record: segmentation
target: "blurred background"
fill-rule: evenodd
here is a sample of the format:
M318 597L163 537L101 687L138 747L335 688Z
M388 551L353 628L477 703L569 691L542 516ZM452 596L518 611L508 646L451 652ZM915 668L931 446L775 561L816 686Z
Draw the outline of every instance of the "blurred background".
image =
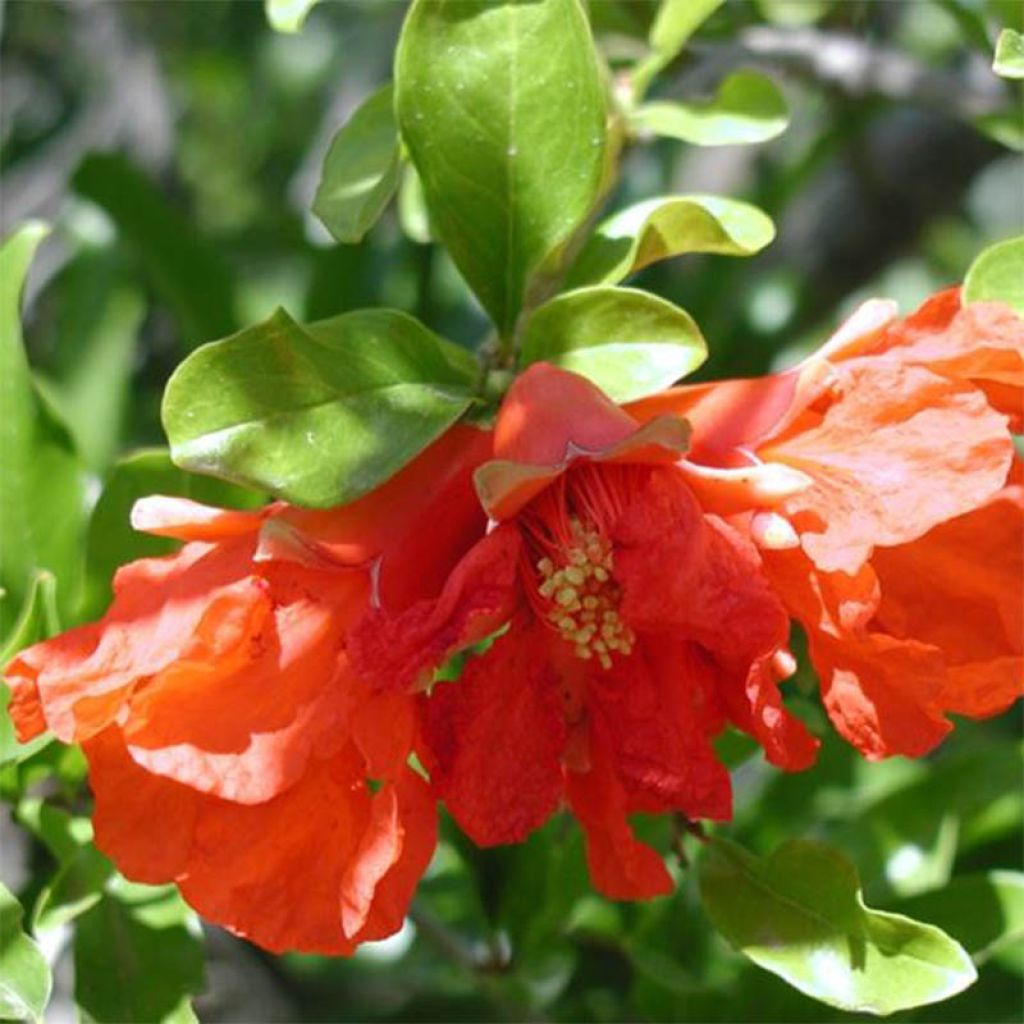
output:
M274 31L260 2L9 0L0 4L0 219L4 236L30 216L55 225L32 269L26 295L26 343L41 387L66 420L89 469L92 495L110 495L127 453L163 444L158 405L167 376L189 350L284 308L301 321L372 305L398 306L469 347L485 334L485 320L444 252L427 242L408 193L359 246L337 246L309 211L330 137L365 96L386 80L406 4L387 0L320 3L297 33ZM656 87L666 97L700 96L736 67L772 74L793 109L790 129L767 145L702 149L664 140L630 150L612 208L660 193L707 191L750 200L776 219L778 240L754 260L690 256L648 269L639 281L692 312L711 346L703 377L757 374L795 360L870 294L895 298L906 313L934 291L958 280L985 244L1024 232L1024 113L1020 87L991 72L992 45L998 26L1024 27L1019 0L731 0L710 19ZM733 953L706 925L687 866L689 843L663 822L643 823L647 836L671 854L679 892L645 905L612 905L588 891L576 827L556 820L521 847L480 852L449 829L405 929L347 961L300 956L270 957L215 929L206 930L206 983L194 1006L202 1021L625 1020L821 1021L847 1018L802 996ZM782 776L758 759L736 757L737 817L728 834L762 854L785 838L822 836L857 861L869 904L929 918L929 891L962 885L967 914L971 877L1023 861L1020 716L966 726L929 761L868 765L826 733L810 679L801 679L805 717L827 737L819 768L809 776ZM901 1017L929 1021L1018 1021L1022 1010L1023 941L990 957L976 986L947 1003ZM644 0L591 0L593 24L612 63L641 53L653 6ZM30 905L54 871L51 854L3 813L3 881ZM68 925L47 939L59 984L48 1022L74 1020L74 967L104 972L110 951L72 952ZM8 792L39 790L76 812L88 806L79 761L50 751L48 769L7 781ZM71 618L96 615L107 598L101 576Z

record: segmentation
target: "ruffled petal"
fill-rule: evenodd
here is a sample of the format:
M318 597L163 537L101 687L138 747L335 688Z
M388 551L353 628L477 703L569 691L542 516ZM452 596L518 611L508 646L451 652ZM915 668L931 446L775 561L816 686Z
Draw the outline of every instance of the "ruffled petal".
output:
M386 608L371 609L356 626L349 639L349 656L355 672L378 688L405 692L427 684L434 670L442 665L451 654L488 636L509 620L518 600L517 572L522 544L517 530L510 525L499 527L477 543L452 571L439 596L419 601L396 615Z
M589 764L585 772L570 771L566 773L566 792L571 807L585 832L588 870L594 886L609 899L618 900L648 899L671 893L675 887L663 860L656 850L637 840L628 822L626 794L612 766L610 752L612 746L599 731L592 731Z
M366 583L354 576L319 578L309 574L310 589L319 583L319 598L330 603L301 598L278 604L262 629L248 631L243 656L232 661L205 658L203 651L184 657L154 677L131 699L131 712L123 728L131 757L144 768L195 788L242 804L266 801L293 784L303 772L311 752L325 734L338 733L345 680L338 666L347 624L344 608L366 592ZM352 592L330 602L331 591L344 591L346 582Z
M1024 515L1024 487L1009 487L984 507L939 526L912 544L877 551L871 562L879 578L882 599L876 615L877 627L895 637L920 641L941 650L947 667L946 685L938 700L943 709L976 718L1001 712L1024 693Z
M877 581L869 566L853 577L840 573L824 574L816 571L810 560L800 551L767 552L765 562L770 579L807 632L810 658L818 674L825 706L837 730L869 759L879 759L897 754L918 758L936 746L951 728L939 709L945 674L945 662L937 648L914 640L900 640L869 627L879 600Z
M931 298L912 316L891 326L873 347L874 353L925 366L941 375L972 382L984 391L993 407L1012 418L1014 430L1019 431L1024 407L1024 321L1005 305L993 302L974 303L961 309L959 289L950 289Z
M111 722L135 687L182 658L211 663L244 659L250 637L257 632L271 609L265 582L248 574L251 539L240 539L216 547L194 542L167 558L139 560L120 569L114 579L115 601L98 626L84 628L28 649L8 668L8 676L14 680L34 678L48 727L64 742L80 741L94 734Z
M590 672L587 688L591 752L599 742L627 796L629 809L653 812L676 810L691 818L726 820L731 816L731 790L728 772L717 760L709 738L721 728L721 719L710 706L699 653L686 648L693 646L673 638L643 637L629 658L614 660L611 670Z
M817 485L794 496L783 506L802 534L803 547L820 569L854 574L876 546L890 546L913 541L938 524L983 504L1003 486L1013 453L1005 418L991 409L978 389L940 377L922 368L868 359L848 362L835 370L836 397L820 418L809 413L786 435L758 453L767 460L785 462L813 477Z
M557 807L562 791L561 757L566 744L566 728L559 704L559 678L547 650L549 642L541 626L517 628L517 623L484 654L470 661L458 682L437 684L425 706L424 733L435 790L462 829L480 846L519 842L544 822Z
M639 633L683 635L701 648L705 671L713 676L712 692L732 721L758 739L772 762L791 770L806 768L814 759L817 743L802 724L784 709L778 689L778 674L773 671L775 656L785 648L790 627L787 612L765 577L757 550L718 517L704 515L682 478L669 471L653 471L645 489L637 488L630 503L612 532L615 544L615 574L623 588L622 614Z
M402 849L385 857L386 865L360 869L361 859L379 856L379 847L367 836L374 816L372 795L362 782L363 764L351 746L328 760L314 760L295 786L264 804L244 806L207 795L145 771L130 758L116 730L111 727L85 744L96 805L94 820L97 844L130 879L151 883L176 881L189 903L207 919L274 952L293 950L330 955L347 954L371 931L374 938L401 925L397 897L408 889L409 875L425 863L424 850L433 840L420 806L401 822ZM363 904L372 889L371 908L360 910L364 929L347 936L342 925L343 893L352 894L353 878L364 881ZM373 904L379 890L383 901L378 917ZM397 881L392 889L386 889L393 873ZM426 825L426 836L417 834Z
M641 425L614 403L592 383L576 374L540 362L530 367L513 383L500 409L495 429L495 459L481 466L474 476L481 503L493 520L508 520L580 458L599 462L672 463L688 450L690 430L686 422L676 415L658 416Z

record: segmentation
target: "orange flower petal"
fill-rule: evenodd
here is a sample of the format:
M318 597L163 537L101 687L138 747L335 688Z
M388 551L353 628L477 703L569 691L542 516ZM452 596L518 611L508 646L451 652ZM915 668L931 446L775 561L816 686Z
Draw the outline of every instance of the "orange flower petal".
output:
M990 409L981 393L972 387L945 379L921 368L865 359L842 364L836 371L837 397L817 423L800 422L789 434L758 452L766 460L784 462L813 477L817 485L790 498L783 508L803 535L803 547L820 569L855 573L876 545L891 546L916 539L938 524L984 503L1003 485L1013 453L1004 417Z

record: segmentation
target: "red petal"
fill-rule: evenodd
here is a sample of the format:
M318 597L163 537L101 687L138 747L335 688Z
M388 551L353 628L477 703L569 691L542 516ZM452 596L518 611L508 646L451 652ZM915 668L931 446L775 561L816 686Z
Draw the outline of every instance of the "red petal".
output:
M586 772L566 772L566 790L572 809L585 831L587 843L587 861L592 882L601 893L613 900L647 899L671 893L675 886L658 852L636 839L627 821L627 803L625 793L610 763L609 746L597 731L592 733L590 764Z
M561 757L566 741L566 729L559 705L559 679L548 653L549 641L541 626L529 628L514 622L508 633L498 639L484 655L471 660L458 681L436 685L426 705L424 735L429 750L434 788L462 829L480 846L521 841L550 816L557 806L562 792Z
M935 647L914 641L896 639L867 627L878 601L875 575L867 566L854 578L841 573L818 574L807 557L798 550L765 554L765 563L773 583L807 630L810 658L819 675L825 707L839 732L869 758L876 759L898 754L917 758L939 743L951 727L939 710L945 663Z
M646 463L674 463L689 445L689 427L677 416L661 416L641 426L585 378L543 363L531 366L515 381L503 402L495 429L495 459L477 469L475 479L480 500L492 519L503 520L512 517L579 458L613 462Z
M646 490L636 489L632 501L614 529L615 575L624 589L622 611L629 624L646 636L684 637L701 648L706 666L714 681L712 699L718 700L736 725L758 738L772 762L791 769L808 767L818 745L801 723L783 709L771 661L786 644L790 630L787 612L765 578L756 549L723 521L703 514L681 477L668 470L651 472Z
M267 803L246 807L203 794L140 769L129 757L115 729L111 728L85 744L96 801L95 822L97 844L129 878L150 883L177 881L186 899L207 919L274 952L289 950L326 954L349 954L363 934L347 938L342 928L341 894L346 881L361 876L360 857L373 857L374 843L364 839L371 820L371 796L362 783L363 766L351 747L328 761L313 761L297 784ZM363 915L374 939L402 924L396 913L398 894L407 889L410 870L425 864L424 848L432 845L431 835L412 834L426 825L418 808L400 825L405 833L401 851L373 887L372 907ZM393 872L400 878L391 890L386 889ZM376 893L384 900L376 917Z
M372 609L357 625L349 639L349 656L355 672L378 688L405 692L428 682L433 671L444 663L453 652L486 638L508 620L517 602L517 574L521 548L519 533L512 525L498 528L475 545L451 573L439 597L420 601L396 615L385 609Z
M893 636L928 643L942 652L948 669L946 687L938 699L943 709L976 718L1001 712L1024 693L1024 629L1024 487L1008 488L987 506L943 524L912 544L877 551L872 561L881 586L882 601L876 616L877 625Z
M114 582L115 600L100 624L58 637L25 651L7 670L13 680L34 678L49 728L67 743L92 736L113 719L137 683L157 674L181 658L212 661L235 658L251 633L249 624L266 615L269 605L263 582L248 575L251 542L245 538L214 548L201 543L190 544L168 558L141 560L119 569Z
M821 570L855 573L876 546L890 546L916 539L936 525L981 505L1002 487L1013 453L1004 417L991 410L978 390L943 378L923 369L870 359L842 364L835 372L839 397L816 423L805 416L785 438L773 442L759 454L772 461L783 461L815 478L816 486L793 496L784 507L803 535L803 547Z
M223 509L203 505L185 498L155 495L139 499L131 510L131 524L134 530L185 541L215 542L255 532L272 507L254 512Z
M383 605L399 610L416 600L433 596L440 590L451 567L482 534L486 522L473 488L472 473L491 453L491 434L473 427L459 425L450 429L389 481L352 504L327 510L285 508L280 517L330 551L340 564L375 567L377 590Z
M722 727L720 719L706 705L707 695L698 655L687 642L664 638L643 637L631 657L614 660L612 670L589 673L590 751L599 743L606 745L599 757L607 757L629 799L629 809L651 811L679 810L691 818L728 819L731 815L731 790L728 772L717 760L709 738Z
M239 803L261 803L292 785L305 769L310 753L327 733L339 734L341 695L345 683L337 668L345 629L344 599L324 605L304 598L277 605L264 627L248 630L241 657L232 663L207 657L204 649L191 653L149 680L145 688L133 698L125 732L131 757L147 770ZM320 597L330 600L332 585L339 590L339 579L308 574ZM341 577L357 595L365 595L365 583L357 577Z

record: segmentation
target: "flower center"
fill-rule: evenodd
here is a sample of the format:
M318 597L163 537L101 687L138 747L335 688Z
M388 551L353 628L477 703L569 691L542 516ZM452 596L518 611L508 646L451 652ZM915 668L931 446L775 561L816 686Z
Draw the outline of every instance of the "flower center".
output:
M561 551L565 564L557 565L551 557L541 557L536 566L541 578L539 593L551 604L546 616L567 643L573 646L576 655L585 660L596 658L603 669L611 668L613 652L628 656L636 639L634 632L622 619L619 613L621 589L612 577L613 557L611 544L594 529L583 526L574 515L570 520L572 542Z

